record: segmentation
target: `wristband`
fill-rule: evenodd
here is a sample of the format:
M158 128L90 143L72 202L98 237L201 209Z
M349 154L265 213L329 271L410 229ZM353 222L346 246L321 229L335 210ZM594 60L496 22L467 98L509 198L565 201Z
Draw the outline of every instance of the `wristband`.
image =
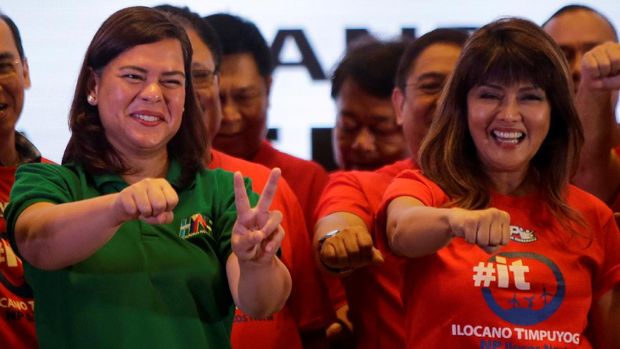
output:
M336 230L329 231L318 240L318 248L319 254L325 241L330 238L337 235L341 232L340 229L334 229Z

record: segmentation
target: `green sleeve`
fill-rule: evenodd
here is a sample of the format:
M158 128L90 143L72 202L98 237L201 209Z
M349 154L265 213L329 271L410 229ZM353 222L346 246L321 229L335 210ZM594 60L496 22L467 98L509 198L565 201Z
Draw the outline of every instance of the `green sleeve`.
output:
M72 171L65 167L56 164L36 163L31 164L24 164L17 169L16 175L16 179L11 191L9 204L5 211L5 215L7 223L7 231L10 242L14 250L18 252L14 239L14 228L17 219L24 209L35 203L40 202L62 203L75 201L74 196L75 191L72 187L77 181L77 177Z

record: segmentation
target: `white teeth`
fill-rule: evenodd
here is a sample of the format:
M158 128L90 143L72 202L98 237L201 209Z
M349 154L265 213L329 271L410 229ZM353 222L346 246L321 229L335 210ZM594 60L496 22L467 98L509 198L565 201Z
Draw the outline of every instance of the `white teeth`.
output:
M159 118L154 116L139 114L133 114L133 116L141 120L149 122L154 122L159 120Z
M493 130L493 134L499 141L513 144L517 144L519 141L524 135L524 133L519 131L503 131Z

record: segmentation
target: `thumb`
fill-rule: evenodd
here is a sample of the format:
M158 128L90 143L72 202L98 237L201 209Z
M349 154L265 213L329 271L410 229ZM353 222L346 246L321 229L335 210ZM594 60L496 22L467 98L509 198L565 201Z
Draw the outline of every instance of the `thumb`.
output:
M384 261L382 254L377 248L373 247L372 250L372 257L371 264L375 265L382 264Z

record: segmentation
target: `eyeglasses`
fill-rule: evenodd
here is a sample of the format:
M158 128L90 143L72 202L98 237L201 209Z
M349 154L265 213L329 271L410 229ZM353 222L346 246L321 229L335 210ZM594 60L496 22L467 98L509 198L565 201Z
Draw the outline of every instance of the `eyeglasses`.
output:
M208 88L212 86L214 82L214 80L216 73L213 71L206 69L195 69L191 71L192 81L195 88Z
M0 61L0 79L7 79L17 75L17 65L21 63L21 61L20 60L10 61L6 60L8 61Z

